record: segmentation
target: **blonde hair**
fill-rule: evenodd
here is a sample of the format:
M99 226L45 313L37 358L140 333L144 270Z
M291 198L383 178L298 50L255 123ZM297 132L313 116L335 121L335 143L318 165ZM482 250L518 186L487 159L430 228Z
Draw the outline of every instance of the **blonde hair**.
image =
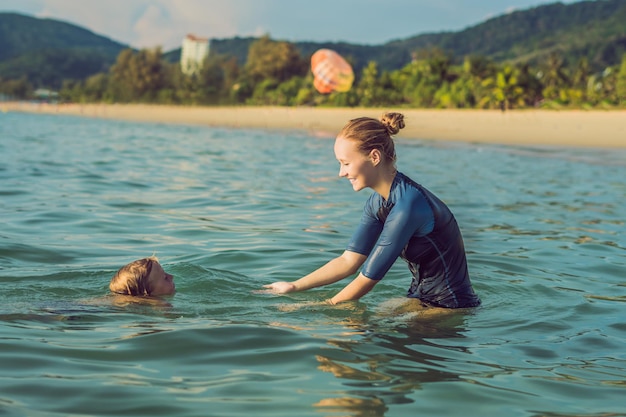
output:
M150 257L141 259L132 262L120 268L111 280L109 285L110 291L120 294L138 296L148 296L152 291L148 278L155 262L158 263L158 259L155 255Z
M377 149L384 155L385 159L395 164L396 159L396 155L394 143L392 135L396 135L399 131L405 127L404 118L404 114L392 112L387 112L381 116L380 120L368 117L362 117L350 120L340 131L339 136L359 142L359 150L365 154L369 154L372 150Z

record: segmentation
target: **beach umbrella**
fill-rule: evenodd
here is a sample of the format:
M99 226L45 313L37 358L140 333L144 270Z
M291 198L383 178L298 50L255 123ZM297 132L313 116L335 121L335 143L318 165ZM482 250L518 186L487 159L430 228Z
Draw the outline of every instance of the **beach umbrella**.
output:
M321 94L327 94L334 91L341 92L347 92L351 87L354 80L354 74L352 68L344 58L335 51L328 49L319 49L311 56L311 70L314 76L314 86Z

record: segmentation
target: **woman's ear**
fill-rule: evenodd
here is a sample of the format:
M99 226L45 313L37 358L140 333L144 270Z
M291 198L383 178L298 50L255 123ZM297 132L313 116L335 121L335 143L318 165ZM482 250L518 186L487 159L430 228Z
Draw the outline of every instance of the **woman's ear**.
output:
M382 158L382 157L381 153L379 149L372 149L370 152L369 157L372 162L374 166L376 166L381 162Z

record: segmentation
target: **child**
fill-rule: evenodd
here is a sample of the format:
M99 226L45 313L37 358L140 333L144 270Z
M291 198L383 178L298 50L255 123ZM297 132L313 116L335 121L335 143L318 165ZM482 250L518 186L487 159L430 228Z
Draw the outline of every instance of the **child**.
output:
M155 256L134 261L120 268L111 281L109 287L112 292L119 294L135 296L151 296L170 295L175 293L175 285L173 281L173 276L165 272Z

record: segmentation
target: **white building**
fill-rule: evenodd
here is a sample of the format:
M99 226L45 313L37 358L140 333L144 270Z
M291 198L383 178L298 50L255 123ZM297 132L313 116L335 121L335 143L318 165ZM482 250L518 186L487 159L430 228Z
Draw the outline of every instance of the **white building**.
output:
M181 54L181 69L184 74L191 75L200 69L209 52L209 40L206 38L200 38L190 34L183 38Z

